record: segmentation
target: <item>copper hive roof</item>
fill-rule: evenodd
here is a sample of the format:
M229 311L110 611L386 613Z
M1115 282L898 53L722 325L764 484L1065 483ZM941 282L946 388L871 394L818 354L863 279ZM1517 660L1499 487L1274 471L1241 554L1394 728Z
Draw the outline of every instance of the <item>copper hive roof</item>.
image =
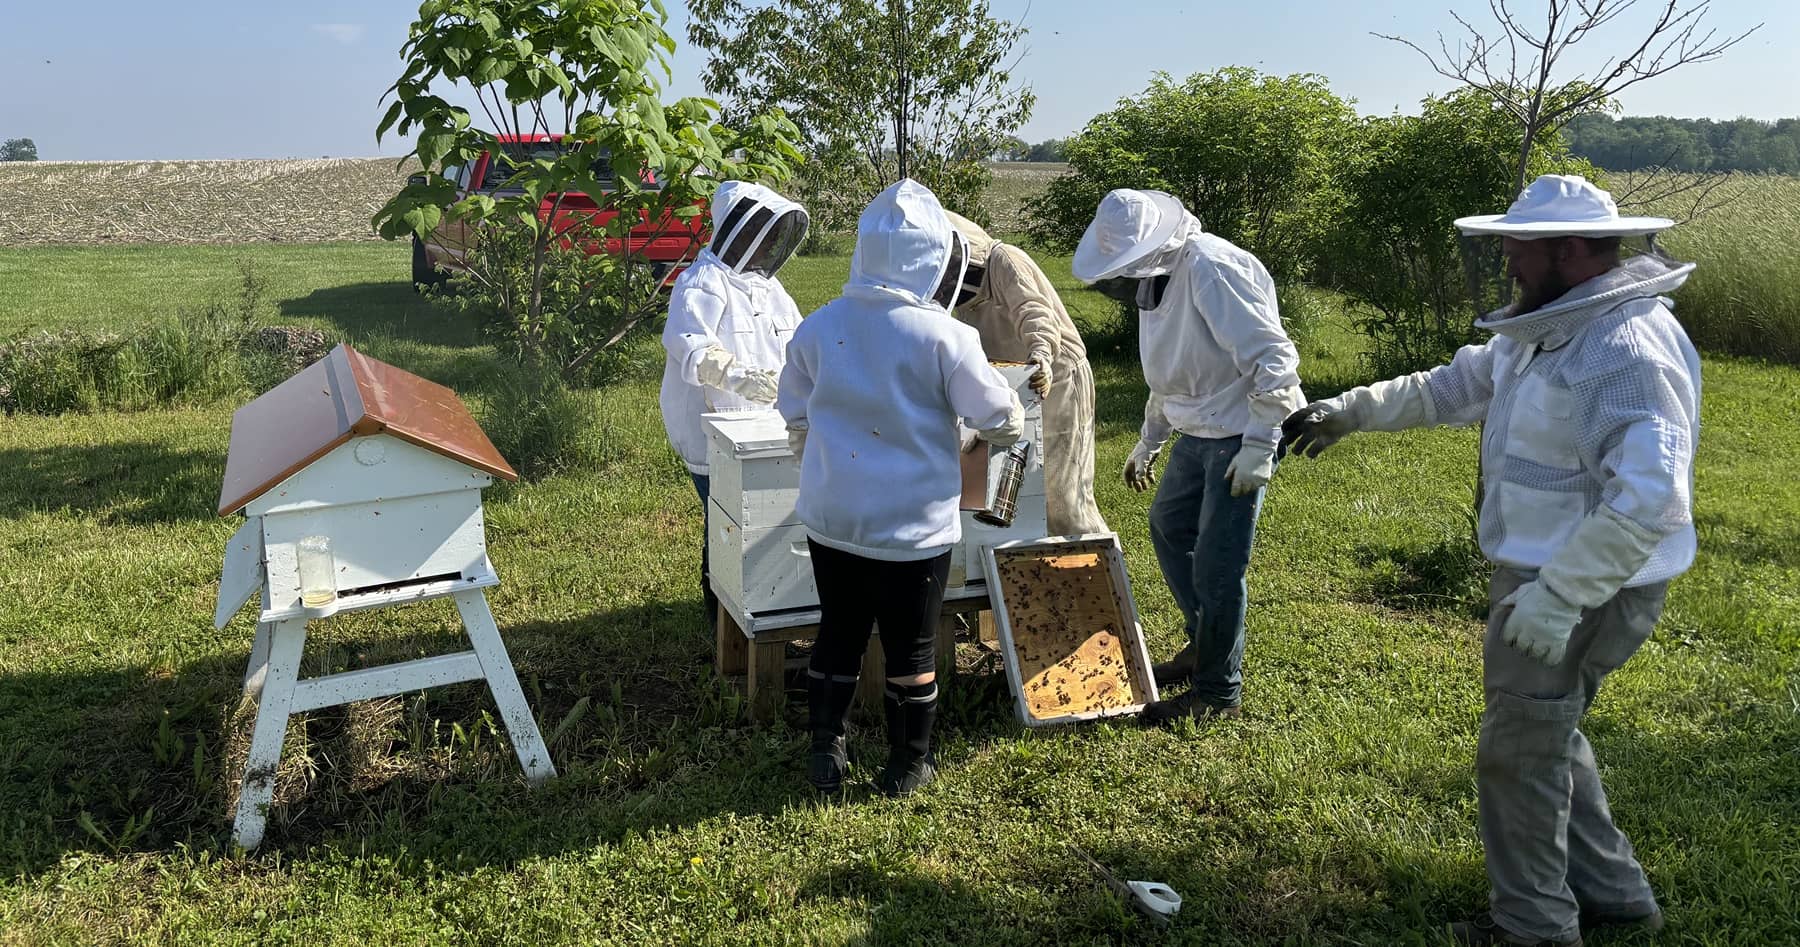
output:
M502 478L517 481L518 475L497 450L452 390L364 355L342 343L324 357L235 412L218 511L221 517L236 512L275 486L355 436L385 433Z

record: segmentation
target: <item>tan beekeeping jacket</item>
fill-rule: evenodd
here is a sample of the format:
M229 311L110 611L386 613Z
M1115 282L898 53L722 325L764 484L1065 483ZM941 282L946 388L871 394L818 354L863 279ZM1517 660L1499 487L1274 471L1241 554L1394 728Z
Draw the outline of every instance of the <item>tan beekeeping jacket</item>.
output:
M1045 363L1051 371L1051 390L1043 405L1043 458L1045 471L1048 526L1053 534L1064 535L1109 531L1094 501L1094 422L1095 398L1092 374L1080 334L1048 277L1024 250L997 241L976 224L951 213L950 220L969 243L970 262L987 267L983 286L971 300L954 310L958 319L977 329L985 354L992 360Z

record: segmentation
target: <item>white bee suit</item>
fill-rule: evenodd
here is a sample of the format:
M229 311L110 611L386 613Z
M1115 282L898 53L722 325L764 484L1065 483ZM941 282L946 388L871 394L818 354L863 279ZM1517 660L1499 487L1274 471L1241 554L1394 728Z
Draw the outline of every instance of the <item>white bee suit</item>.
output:
M795 302L773 274L792 252L806 231L807 216L801 206L760 185L732 180L719 185L713 199L712 216L715 238L672 286L669 315L661 339L667 355L659 403L669 438L688 469L694 474L707 475L707 441L699 418L706 412L767 409L774 400L776 381L785 362L785 348L801 318Z
M987 358L1002 361L1032 362L1048 370L1050 385L1042 407L1042 457L1045 474L1048 528L1055 536L1109 531L1094 499L1095 399L1093 377L1080 334L1048 277L1024 250L995 240L984 229L959 215L945 213L968 242L970 271L985 270L984 277L966 280L965 285L979 287L954 310L958 319L977 329Z
M841 296L812 313L796 331L781 378L778 408L790 431L804 432L797 513L816 542L860 557L892 561L920 560L940 555L960 540L959 421L991 443L1005 446L1019 439L1024 409L1003 376L988 363L975 330L953 319L935 294L946 281L951 292L960 281L959 240L930 191L908 178L883 191L863 212L849 279Z

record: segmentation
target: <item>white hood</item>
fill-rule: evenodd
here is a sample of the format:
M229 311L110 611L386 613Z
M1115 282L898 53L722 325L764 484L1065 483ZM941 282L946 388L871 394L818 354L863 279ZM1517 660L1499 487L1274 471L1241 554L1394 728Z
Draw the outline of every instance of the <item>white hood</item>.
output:
M786 347L801 319L797 306L776 277L744 269L776 228L763 224L789 220L790 225L780 238L789 252L804 232L805 210L767 188L750 182L730 181L718 186L713 201L714 227L720 230L714 246L704 249L671 287L668 317L661 337L667 356L659 401L668 438L691 473L708 473L708 443L699 417L706 412L756 410L766 406L751 403L738 394L701 383L698 368L708 350L721 348L745 369L778 372L784 365ZM738 241L736 233L753 215L740 212L732 226L720 228L740 208L757 213L764 207L771 209L748 240ZM778 268L779 260L766 254L762 261ZM725 250L731 261L715 252L715 247Z
M952 318L933 298L962 242L929 190L905 179L879 195L860 217L858 242L844 294L806 317L788 344L777 406L790 430L807 431L796 511L815 541L863 557L890 560L924 559L944 552L960 539L961 454L958 423L978 431L1000 431L1023 412L1015 392L986 359L976 330Z
M1197 222L1176 197L1164 192L1117 189L1105 195L1081 239L1071 262L1072 273L1086 284L1118 276L1137 278L1166 274L1173 269L1189 230L1197 228Z
M853 297L870 298L891 297L912 305L946 309L932 298L953 259L952 247L961 240L931 190L911 179L903 179L880 193L859 216L858 237L844 294Z

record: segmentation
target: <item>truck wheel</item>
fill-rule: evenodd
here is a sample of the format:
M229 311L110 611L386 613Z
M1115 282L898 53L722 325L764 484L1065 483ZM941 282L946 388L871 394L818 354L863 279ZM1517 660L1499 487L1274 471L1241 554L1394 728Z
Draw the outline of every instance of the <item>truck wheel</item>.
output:
M446 275L431 264L423 242L415 235L412 239L412 280L415 286L428 288L440 285L446 281Z

